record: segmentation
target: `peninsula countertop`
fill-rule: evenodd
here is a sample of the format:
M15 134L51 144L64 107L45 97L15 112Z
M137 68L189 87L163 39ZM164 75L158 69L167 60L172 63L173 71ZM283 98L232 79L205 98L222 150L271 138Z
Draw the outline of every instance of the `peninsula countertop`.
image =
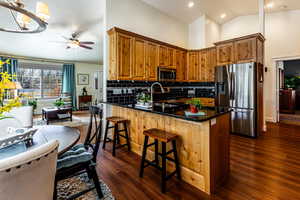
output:
M209 107L201 109L200 112L204 112L206 114L204 115L198 116L194 116L186 115L185 112L189 110L188 105L184 104L165 104L168 106L163 106L167 108L162 109L162 107L160 106L155 106L151 108L147 108L135 105L135 104L124 105L122 104L105 102L101 102L101 103L110 105L115 106L117 106L130 109L152 113L178 118L190 121L199 122L203 122L231 112L231 109L224 107Z

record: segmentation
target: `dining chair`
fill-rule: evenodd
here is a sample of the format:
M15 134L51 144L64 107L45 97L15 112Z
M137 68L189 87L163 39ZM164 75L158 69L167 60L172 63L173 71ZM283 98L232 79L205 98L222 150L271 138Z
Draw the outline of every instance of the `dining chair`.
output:
M89 178L94 182L94 186L82 191L72 195L67 198L70 199L75 199L92 190L95 189L100 200L103 196L101 189L100 184L96 170L97 153L98 153L102 132L102 117L103 113L102 109L96 106L90 106L90 120L84 144L78 144L73 147L68 151L60 156L59 156L57 164L57 170L55 184L54 199L58 198L57 197L57 189L56 189L58 181L70 178L76 176L80 174L87 173Z
M0 160L0 199L4 200L53 200L53 193L56 169L57 155L58 141L53 140L49 142L38 147L5 159Z

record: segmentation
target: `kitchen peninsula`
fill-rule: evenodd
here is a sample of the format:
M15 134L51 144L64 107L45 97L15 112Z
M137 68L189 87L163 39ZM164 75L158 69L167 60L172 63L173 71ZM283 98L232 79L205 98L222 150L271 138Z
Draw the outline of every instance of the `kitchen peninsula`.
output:
M141 155L144 140L143 131L147 129L156 128L178 135L179 139L177 146L179 156L179 160L182 177L184 181L196 187L209 195L214 192L218 186L222 185L226 179L229 173L229 152L230 114L228 109L214 108L202 109L207 115L198 117L185 116L184 111L186 107L178 107L175 109L162 110L160 106L155 106L147 109L130 105L125 105L114 103L105 103L108 111L114 116L118 116L127 119L129 124L131 151ZM174 170L174 165L170 162L167 169L169 171ZM154 154L152 150L147 153L153 158ZM167 145L167 150L170 148Z

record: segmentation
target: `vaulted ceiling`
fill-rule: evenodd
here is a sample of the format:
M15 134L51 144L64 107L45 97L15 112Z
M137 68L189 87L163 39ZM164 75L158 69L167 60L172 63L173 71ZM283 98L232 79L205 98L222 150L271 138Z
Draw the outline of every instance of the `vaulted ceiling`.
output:
M0 54L8 54L32 57L51 59L69 60L93 63L102 63L102 23L103 13L102 0L41 0L49 5L51 17L48 22L49 24L47 30L41 33L33 34L19 34L0 32ZM65 41L62 36L69 37L74 31L78 31L82 32L79 39L83 41L92 41L96 43L93 50L88 50L80 48L66 49L66 44L60 43ZM14 24L8 10L0 7L0 26L3 27L14 26ZM34 12L37 0L23 0L27 9Z
M204 14L208 15L212 19L220 24L224 23L238 16L245 15L254 14L258 13L258 4L259 0L141 0L177 19L186 23L191 23L196 19ZM265 0L266 4L273 2L273 8L266 9L267 12L273 12L285 10L289 10L300 9L300 0ZM191 8L187 7L189 2L194 2L194 6ZM220 16L225 13L227 16L223 20Z

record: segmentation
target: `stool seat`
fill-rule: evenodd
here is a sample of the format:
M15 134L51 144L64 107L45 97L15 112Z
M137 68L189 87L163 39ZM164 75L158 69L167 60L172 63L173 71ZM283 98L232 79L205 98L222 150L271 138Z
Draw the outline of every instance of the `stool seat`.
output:
M170 133L159 129L153 128L154 129L149 129L144 131L143 134L155 139L157 139L159 141L167 143L171 141L176 139L178 136L175 134Z
M106 120L113 123L122 123L128 121L126 119L119 117L114 116L110 117L107 117Z

